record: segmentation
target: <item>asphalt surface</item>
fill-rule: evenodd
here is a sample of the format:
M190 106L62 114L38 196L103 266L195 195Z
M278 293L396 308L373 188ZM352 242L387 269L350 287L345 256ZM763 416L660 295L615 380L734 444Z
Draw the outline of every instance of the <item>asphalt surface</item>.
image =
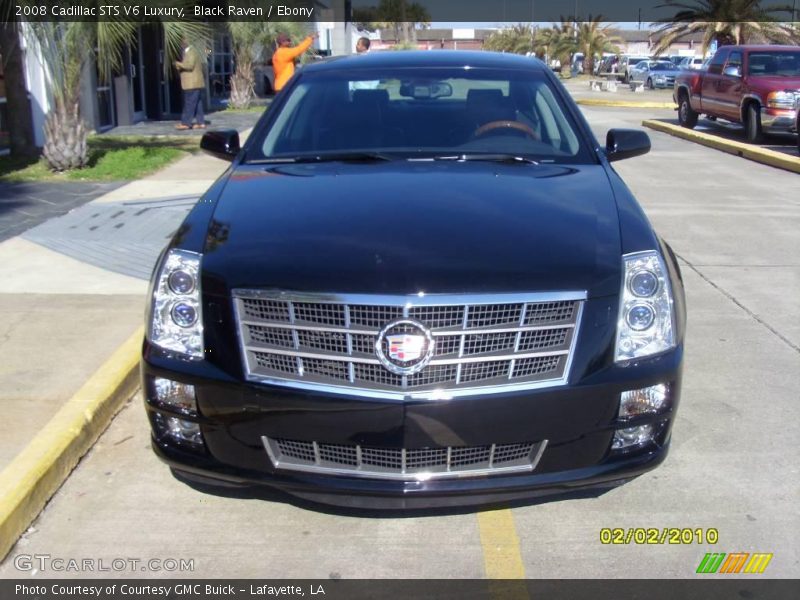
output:
M20 234L42 223L61 215L123 185L119 182L99 183L61 182L55 183L0 183L0 242Z
M255 109L251 111L244 111L222 110L205 114L207 129L194 128L187 130L178 130L174 128L181 121L143 121L127 126L118 126L105 131L102 135L118 136L122 135L145 136L177 136L200 137L210 129L235 129L241 132L251 127L262 114ZM258 102L263 102L267 107L271 100L262 100Z
M649 132L654 147L649 155L618 163L618 170L639 199L657 230L673 246L683 266L689 314L683 392L669 457L660 468L604 495L516 506L511 510L515 527L509 547L519 554L527 578L691 578L706 552L763 552L775 554L763 577L796 577L800 570L799 466L797 461L800 372L800 204L797 175L754 163L657 132ZM382 516L322 509L268 494L256 497L202 493L173 478L149 450L149 431L139 397L120 414L0 567L0 577L240 577L325 578L484 577L496 546L487 543L485 514L472 511ZM15 556L46 554L53 557L111 561L115 558L194 560L194 572L130 569L108 572L56 572L51 569L19 570ZM719 534L718 544L603 545L599 534L603 528L715 528ZM601 140L609 127L637 127L643 118L671 118L672 111L586 108L584 112Z

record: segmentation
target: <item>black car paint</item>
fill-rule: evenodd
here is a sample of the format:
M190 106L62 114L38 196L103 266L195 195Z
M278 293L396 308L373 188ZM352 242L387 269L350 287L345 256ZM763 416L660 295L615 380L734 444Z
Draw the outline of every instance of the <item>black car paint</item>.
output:
M202 282L206 356L203 361L182 360L145 342L142 366L144 384L158 375L196 385L206 450L195 453L154 438L155 452L178 471L238 484L265 483L301 496L344 505L404 508L515 499L626 480L658 465L666 456L674 413L679 403L685 322L685 304L680 270L671 249L657 237L638 203L606 158L581 114L559 82L544 69L561 101L594 151L596 162L584 165L541 165L452 162L269 165L243 164L252 140L260 138L288 94L280 94L231 165L195 206L169 245L203 254ZM245 383L229 290L239 287L391 294L576 290L587 289L588 297L567 386L454 400L390 402ZM260 440L261 435L413 447L551 440L533 474L408 482L277 472L272 468ZM655 249L663 253L674 295L676 348L629 364L615 364L613 355L619 299L622 254ZM672 406L666 414L638 418L632 425L653 422L661 428L655 444L636 453L613 456L609 450L621 391L666 382L672 387ZM458 53L458 60L483 62L490 68L543 68L532 61ZM314 68L336 68L336 60ZM146 402L151 417L158 409Z

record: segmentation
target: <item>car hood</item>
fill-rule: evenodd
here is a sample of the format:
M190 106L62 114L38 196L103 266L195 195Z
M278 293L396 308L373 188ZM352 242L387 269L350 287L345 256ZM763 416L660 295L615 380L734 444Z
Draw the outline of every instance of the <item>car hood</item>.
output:
M608 177L603 166L510 165L479 162L397 162L375 164L318 163L275 166L240 165L230 174L208 227L203 262L205 292L227 294L233 288L266 288L299 291L388 294L586 290L591 297L616 294L619 288L621 246L618 214Z
M652 71L651 73L653 77L663 76L676 77L684 71L681 69L676 68L674 69L664 70Z

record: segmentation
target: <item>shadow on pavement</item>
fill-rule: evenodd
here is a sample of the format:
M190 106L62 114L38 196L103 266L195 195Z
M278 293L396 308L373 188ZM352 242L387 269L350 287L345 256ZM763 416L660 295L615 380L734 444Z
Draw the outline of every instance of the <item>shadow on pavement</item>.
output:
M723 139L747 144L743 126L734 124L720 122L701 117L694 130ZM771 150L794 157L798 156L797 138L790 134L785 135L766 135L764 141L760 144L752 144L752 146ZM657 120L677 126L681 125L677 118Z

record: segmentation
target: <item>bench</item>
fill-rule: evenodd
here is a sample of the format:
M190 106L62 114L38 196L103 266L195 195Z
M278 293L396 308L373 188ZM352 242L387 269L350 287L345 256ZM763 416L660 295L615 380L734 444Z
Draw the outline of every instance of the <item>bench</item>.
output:
M644 82L642 81L630 81L629 83L631 91L635 93L643 93L644 91Z
M602 91L617 92L617 84L616 80L599 80L595 79L589 81L589 86L592 91Z

